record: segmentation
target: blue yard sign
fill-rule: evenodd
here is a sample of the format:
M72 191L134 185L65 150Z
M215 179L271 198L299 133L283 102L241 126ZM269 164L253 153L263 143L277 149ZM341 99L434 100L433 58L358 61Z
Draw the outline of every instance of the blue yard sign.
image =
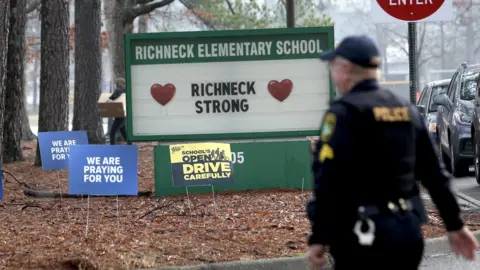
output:
M69 181L69 194L80 195L134 195L138 195L138 149L136 145L76 145L71 147L70 152Z
M43 170L57 170L66 169L69 167L70 147L73 145L84 145L88 144L88 139L86 131L59 131L55 132L39 132L38 137L39 144Z

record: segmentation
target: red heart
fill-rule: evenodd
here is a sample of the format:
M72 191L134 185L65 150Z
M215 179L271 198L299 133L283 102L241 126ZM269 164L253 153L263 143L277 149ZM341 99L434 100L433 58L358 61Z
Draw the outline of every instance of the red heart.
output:
M291 93L293 88L293 84L292 81L288 79L285 79L280 82L273 80L268 83L268 90L273 97L281 102L283 102Z
M173 84L169 83L164 86L160 84L153 84L151 87L151 94L154 99L159 103L164 106L170 102L175 94L176 90L176 88Z

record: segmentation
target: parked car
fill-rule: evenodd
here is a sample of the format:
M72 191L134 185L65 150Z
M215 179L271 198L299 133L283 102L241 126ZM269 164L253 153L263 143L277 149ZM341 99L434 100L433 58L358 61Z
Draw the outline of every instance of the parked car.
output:
M417 103L417 107L424 119L425 123L432 138L436 142L438 141L437 136L436 129L437 105L432 101L435 97L441 94L445 94L451 79L445 79L431 82L427 84L423 90L422 90Z
M480 184L480 166L479 162L480 148L480 76L476 75L475 81L470 83L470 87L476 89L471 91L475 91L474 106L472 121L471 128L471 135L473 143L474 160L474 164L475 176L477 183Z
M440 157L454 176L462 176L468 174L470 165L473 165L473 149L471 128L473 112L473 101L475 98L475 92L478 75L480 72L480 65L469 66L464 62L453 75L446 94L441 94L434 98L434 104L438 105L437 120L437 134Z

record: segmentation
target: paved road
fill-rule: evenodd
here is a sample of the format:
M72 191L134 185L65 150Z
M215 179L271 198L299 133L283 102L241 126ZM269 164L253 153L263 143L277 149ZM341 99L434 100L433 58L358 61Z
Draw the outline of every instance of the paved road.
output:
M425 270L451 270L449 269L456 270L460 269L463 270L471 270L480 269L480 250L477 253L477 260L473 262L468 262L461 258L457 258L454 254L448 254L438 255L427 258L424 259L421 265L420 269Z
M460 192L477 200L480 201L480 186L476 181L474 177L465 177L461 178L458 178L453 181L453 186Z

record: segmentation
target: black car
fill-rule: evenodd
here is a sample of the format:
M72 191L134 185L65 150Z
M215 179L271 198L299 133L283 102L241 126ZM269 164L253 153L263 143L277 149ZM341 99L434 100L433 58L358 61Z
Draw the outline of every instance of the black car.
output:
M434 104L438 105L437 120L437 134L440 157L454 176L462 176L468 174L470 165L473 165L473 148L471 136L471 130L473 111L473 101L475 98L475 92L478 75L480 72L480 65L469 66L464 62L459 69L454 74L448 87L446 94L442 94L434 98Z
M433 141L437 142L436 124L437 110L438 105L434 104L433 99L437 96L441 94L445 94L451 79L445 79L431 82L427 84L421 93L418 101L417 106L424 119L429 132L431 134Z

